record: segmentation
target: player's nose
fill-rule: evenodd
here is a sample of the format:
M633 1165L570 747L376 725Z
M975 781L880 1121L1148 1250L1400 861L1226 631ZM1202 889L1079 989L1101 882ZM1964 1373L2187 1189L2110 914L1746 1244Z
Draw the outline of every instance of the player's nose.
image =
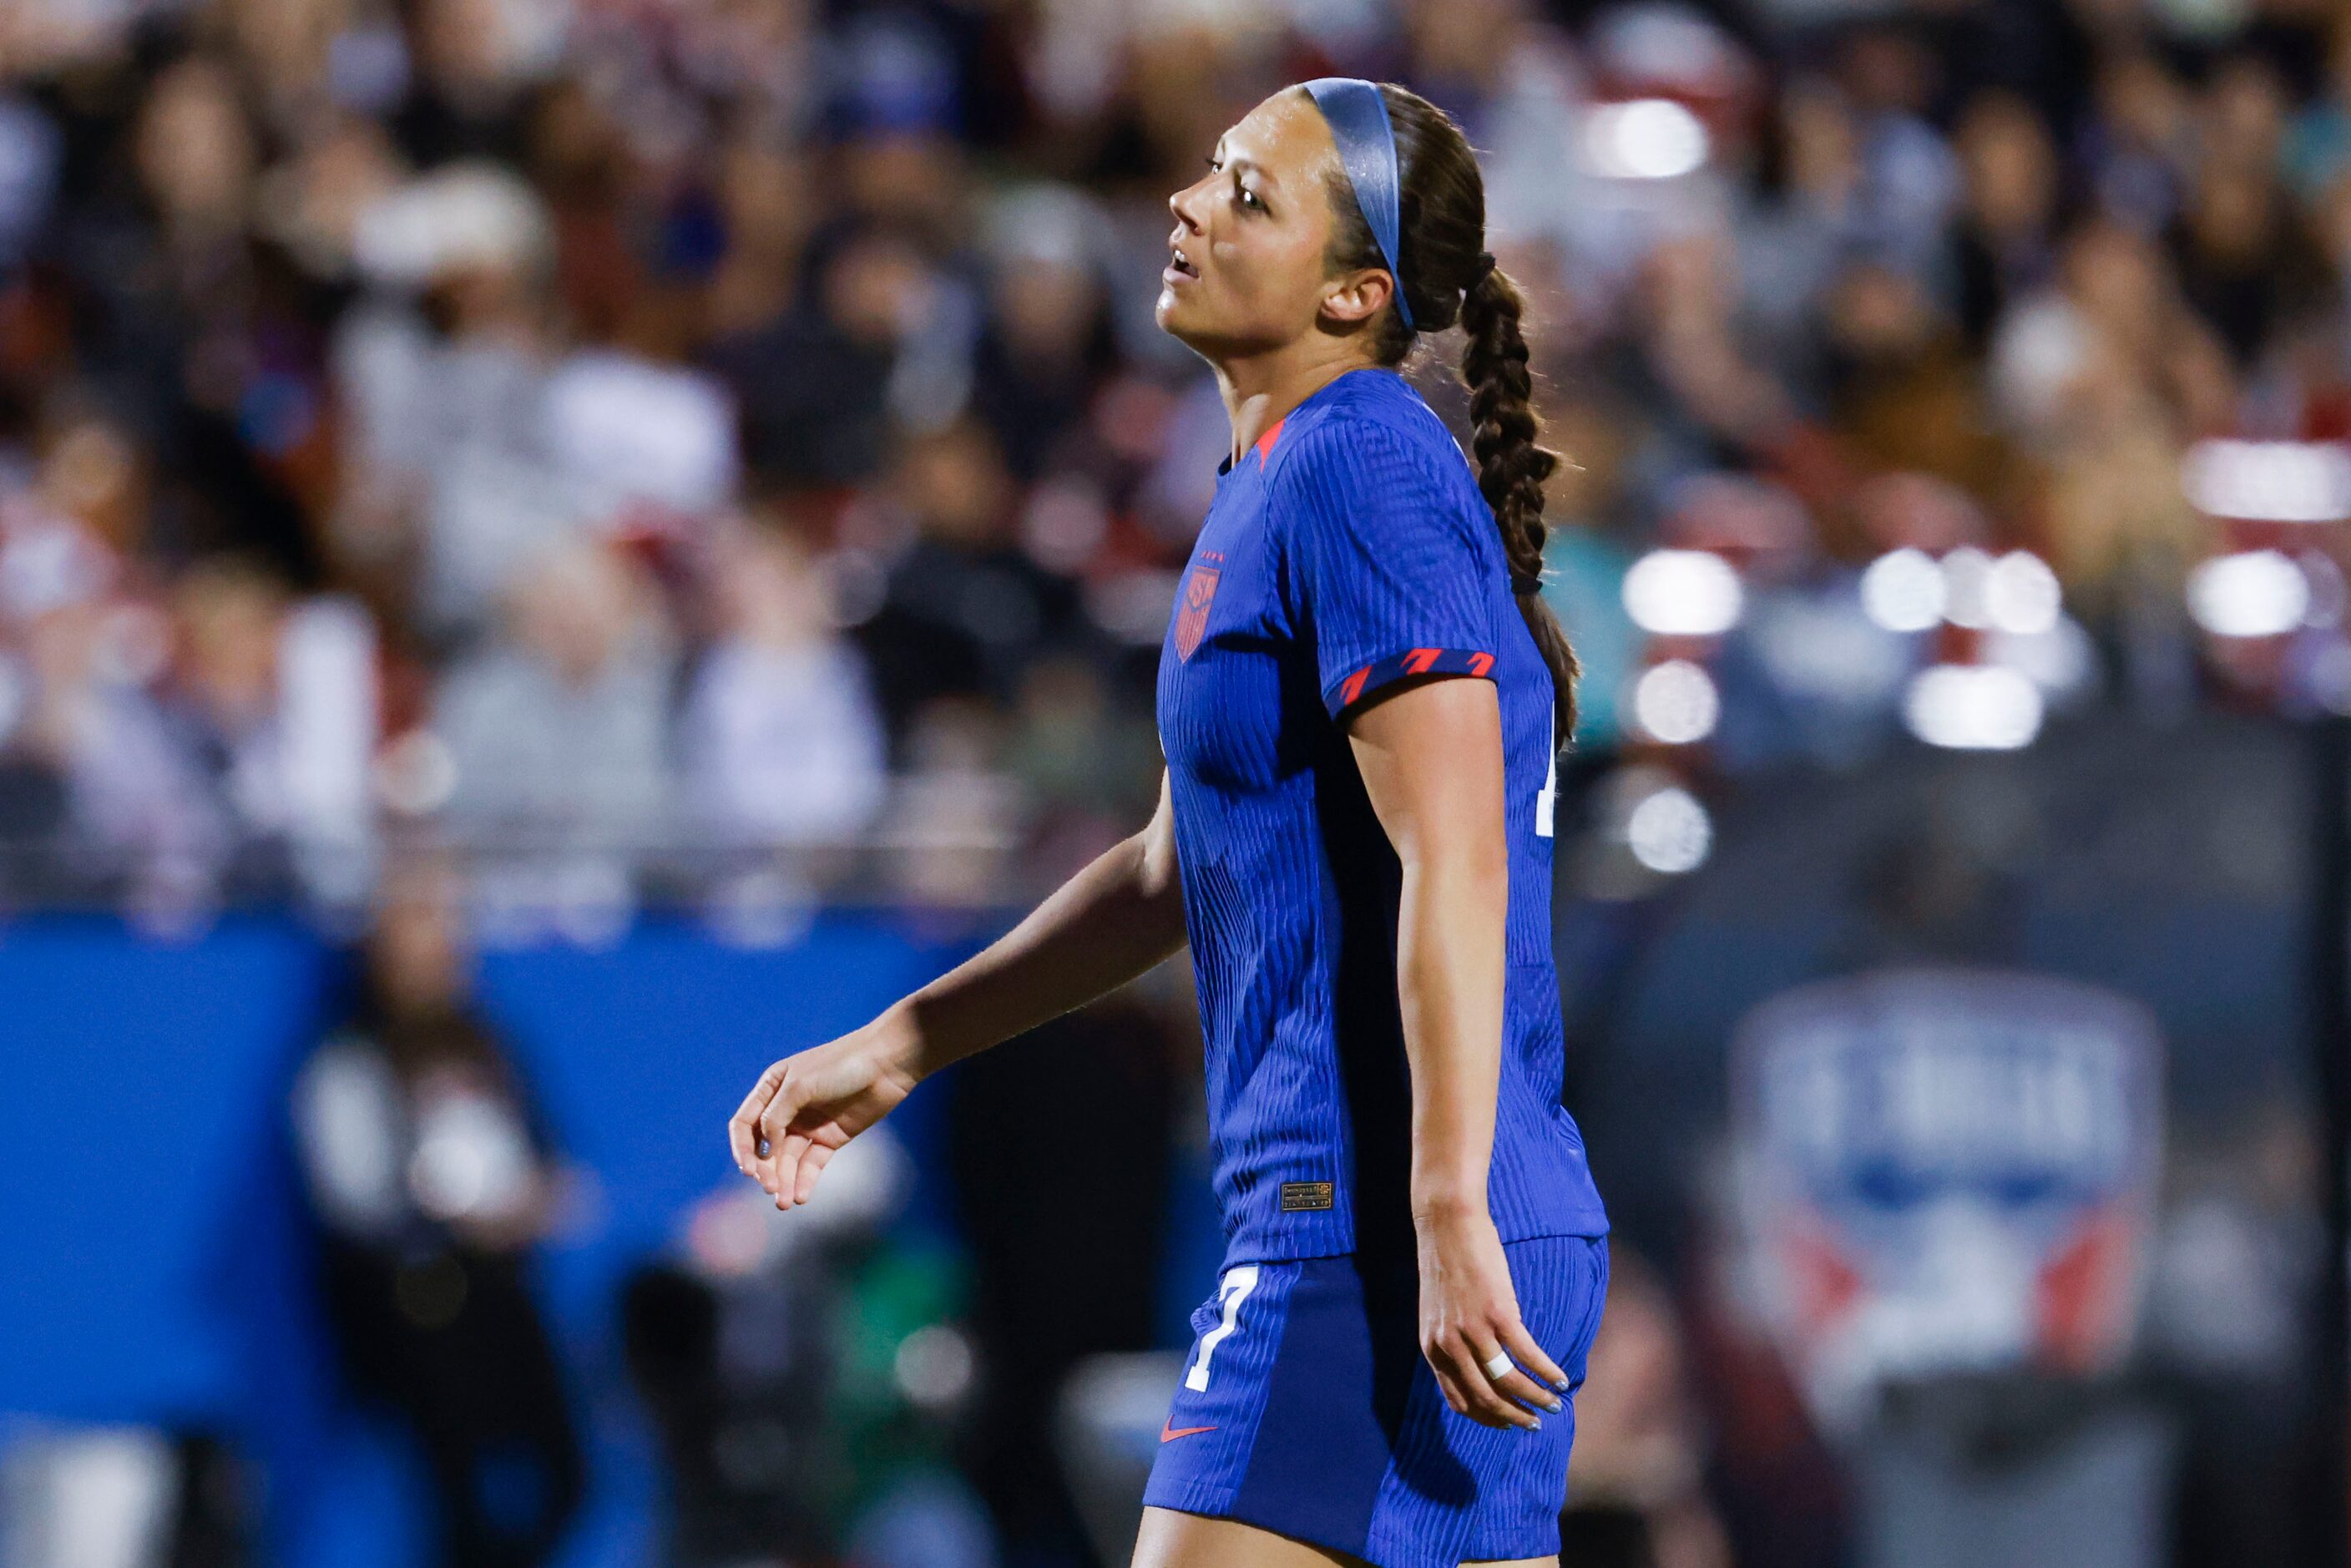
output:
M1171 213L1176 220L1181 232L1171 238L1171 243L1180 240L1183 234L1197 234L1203 231L1203 225L1196 214L1196 203L1201 183L1196 182L1172 193L1167 204Z

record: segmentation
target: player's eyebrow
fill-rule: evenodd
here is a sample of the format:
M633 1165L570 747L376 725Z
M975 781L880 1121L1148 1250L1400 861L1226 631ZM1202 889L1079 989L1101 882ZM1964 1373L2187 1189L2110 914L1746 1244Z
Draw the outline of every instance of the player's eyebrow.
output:
M1279 182L1273 172L1256 161L1245 156L1227 157L1227 139L1220 137L1215 147L1213 154L1215 161L1222 164L1226 172L1237 174L1244 171L1250 171L1259 174L1263 183L1269 186L1278 185Z

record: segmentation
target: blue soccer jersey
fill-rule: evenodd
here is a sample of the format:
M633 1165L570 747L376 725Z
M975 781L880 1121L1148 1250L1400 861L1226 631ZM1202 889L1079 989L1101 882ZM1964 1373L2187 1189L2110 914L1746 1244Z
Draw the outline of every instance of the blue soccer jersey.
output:
M1402 1030L1395 959L1401 870L1368 799L1343 729L1349 709L1399 677L1456 674L1497 683L1505 750L1510 867L1503 1051L1488 1197L1502 1239L1605 1232L1579 1130L1561 1103L1565 1052L1551 937L1553 684L1518 610L1495 522L1455 441L1407 382L1389 371L1346 372L1302 403L1224 472L1178 593L1159 669L1157 708L1206 1043L1207 1083L1228 1264L1409 1249L1410 1083Z

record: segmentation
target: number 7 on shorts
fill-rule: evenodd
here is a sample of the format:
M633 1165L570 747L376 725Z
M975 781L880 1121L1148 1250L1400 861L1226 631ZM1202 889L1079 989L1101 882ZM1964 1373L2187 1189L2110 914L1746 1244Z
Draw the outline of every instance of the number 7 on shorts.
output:
M1194 1392L1205 1392L1208 1388L1211 1358L1217 1346L1236 1331L1238 1309L1257 1285L1259 1274L1259 1267L1253 1264L1235 1267L1225 1274L1219 1287L1222 1307L1222 1321L1201 1338L1196 1362L1185 1379L1186 1387Z

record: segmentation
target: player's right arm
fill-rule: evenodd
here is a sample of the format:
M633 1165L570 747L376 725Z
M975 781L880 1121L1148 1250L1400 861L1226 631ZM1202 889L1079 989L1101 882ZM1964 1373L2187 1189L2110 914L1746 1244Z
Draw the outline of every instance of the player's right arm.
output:
M736 1164L785 1207L806 1201L831 1154L891 1111L929 1073L1083 1005L1134 978L1183 948L1186 935L1167 784L1164 777L1160 800L1148 826L1092 861L998 941L852 1033L770 1064L729 1122L729 1141Z

